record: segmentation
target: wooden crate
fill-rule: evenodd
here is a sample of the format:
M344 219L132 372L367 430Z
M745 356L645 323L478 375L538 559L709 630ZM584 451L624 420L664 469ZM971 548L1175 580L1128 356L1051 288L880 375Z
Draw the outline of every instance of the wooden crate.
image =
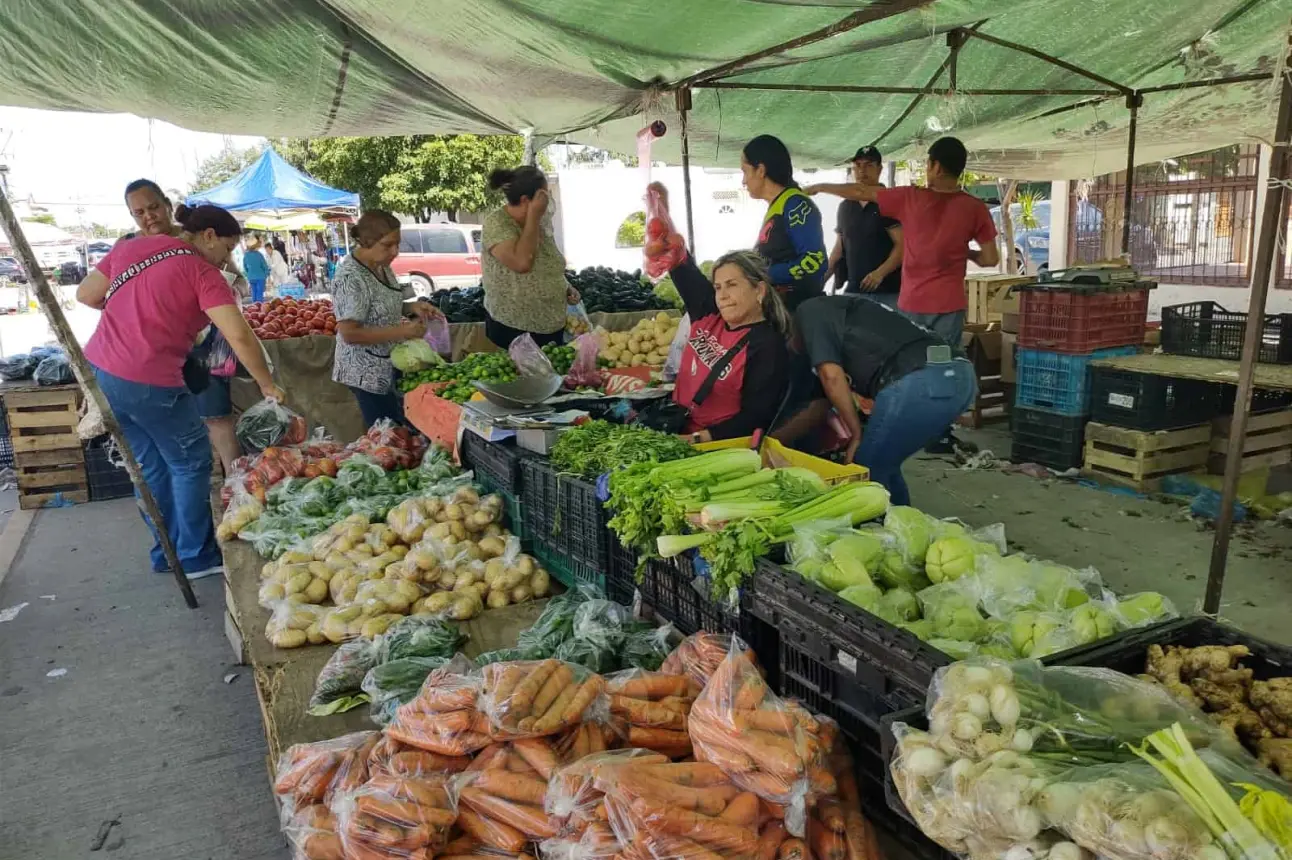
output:
M88 481L85 466L83 449L77 448L16 453L15 458L20 507L25 510L42 508L52 502L63 501L83 504L89 500Z
M80 449L82 444L77 433L79 419L78 410L80 391L76 386L60 386L45 390L25 390L5 392L4 399L7 417L16 458L20 460L24 452L42 452L75 448Z
M978 392L975 400L970 409L956 419L956 423L961 426L975 429L991 424L1008 421L1014 393L1014 386L1002 382L999 376L978 378Z
M1031 283L1036 280L1030 277L1000 274L984 274L967 277L965 282L967 305L966 322L970 324L996 322L1002 321L1005 308L1001 306L1008 293L1010 287L1018 284Z
M1249 416L1243 448L1241 474L1286 464L1292 461L1292 408L1273 412ZM1233 416L1226 415L1213 419L1208 471L1213 474L1224 474L1226 456L1230 446L1229 432Z
M1167 475L1194 471L1205 466L1210 450L1212 428L1209 424L1169 431L1140 431L1092 422L1087 424L1083 471L1087 475L1126 486L1141 492L1151 492L1160 489L1161 479Z

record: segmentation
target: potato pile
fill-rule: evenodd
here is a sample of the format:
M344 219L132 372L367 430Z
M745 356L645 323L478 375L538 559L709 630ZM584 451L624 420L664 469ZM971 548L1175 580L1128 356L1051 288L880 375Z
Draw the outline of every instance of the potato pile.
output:
M530 556L519 554L519 541L501 526L502 500L496 494L482 497L471 486L462 486L450 496L407 499L389 511L386 523L373 523L363 514L352 515L263 567L259 598L262 605L274 611L265 632L274 647L290 648L378 635L403 616L428 614L459 621L470 620L485 610L548 596L551 578Z
M642 319L628 332L612 332L603 335L604 344L599 354L603 364L610 367L661 366L665 363L671 343L677 331L679 319L661 311L652 319Z

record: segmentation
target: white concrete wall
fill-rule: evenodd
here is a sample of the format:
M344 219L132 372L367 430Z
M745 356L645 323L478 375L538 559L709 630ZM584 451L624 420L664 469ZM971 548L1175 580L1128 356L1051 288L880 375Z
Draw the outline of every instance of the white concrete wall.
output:
M630 271L641 267L641 248L615 248L615 237L623 220L635 211L644 210L645 175L637 168L609 165L570 168L557 173L555 232L570 267L605 266ZM691 172L696 259L712 260L729 251L753 247L767 206L763 201L751 199L742 186L740 172L693 168ZM662 182L669 191L671 210L676 228L686 236L684 193L681 167L654 167L650 179ZM836 198L822 197L817 200L822 210L827 251L833 244ZM815 172L799 177L804 182L843 182L844 170Z

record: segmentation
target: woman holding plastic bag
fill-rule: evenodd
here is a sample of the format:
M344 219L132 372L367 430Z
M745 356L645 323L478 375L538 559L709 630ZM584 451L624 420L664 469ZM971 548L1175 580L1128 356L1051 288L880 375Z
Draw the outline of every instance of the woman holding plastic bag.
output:
M366 425L370 426L383 419L405 424L402 402L394 386L394 367L391 360L392 349L401 342L424 338L429 323L442 318L441 312L428 301L413 298L411 287L401 287L390 265L398 255L401 236L400 222L390 212L370 209L360 217L353 231L357 245L338 265L332 289L337 325L333 380L349 387L356 399ZM416 318L405 318L406 310Z
M241 235L241 225L226 211L215 206L180 207L174 212L188 241L163 234L144 236L118 243L77 289L78 301L102 310L99 325L84 350L160 509L184 570L191 579L222 571L210 508L211 445L194 396L185 385L183 366L198 333L209 324L215 324L266 397L282 400L285 395L273 380L258 341L242 315L235 294L220 270ZM166 571L168 566L158 541L151 552L154 571Z
M505 204L486 215L482 227L485 252L482 259L482 282L485 294L486 334L490 341L502 349L507 349L515 338L527 333L539 347L562 343L567 322L567 305L577 305L581 297L565 280L565 259L556 245L547 215L550 204L547 179L539 168L527 165L511 170L495 170L489 177L490 188L503 192Z
M775 418L788 385L789 368L788 340L792 333L792 320L771 282L766 264L755 252L731 252L715 262L711 283L688 255L669 272L683 300L691 325L676 376L673 400L687 413L680 429L692 443L745 436L768 428ZM652 183L649 190L651 207L667 218L667 190L659 183Z

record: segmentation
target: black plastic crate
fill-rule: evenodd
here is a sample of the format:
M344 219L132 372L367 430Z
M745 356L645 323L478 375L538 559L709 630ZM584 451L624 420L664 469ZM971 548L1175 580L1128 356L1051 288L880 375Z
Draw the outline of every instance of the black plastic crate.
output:
M9 468L13 468L15 464L12 438L7 434L0 438L0 469Z
M1083 459L1085 426L1088 420L1085 415L1067 415L1056 411L1029 407L1014 406L1011 416L1012 443L1011 460L1017 463L1034 462L1060 471L1081 466Z
M1234 360L1240 360L1248 313L1229 311L1213 300L1162 307L1161 347L1165 353ZM1292 364L1292 313L1264 314L1258 361L1267 363Z
M596 495L596 487L592 483L558 473L545 458L520 457L522 511L526 534L533 539L543 539L556 551L585 566L604 573L608 564L610 533L607 527L609 515Z
M1281 410L1292 406L1292 391L1253 388L1251 399L1250 414L1259 414ZM1236 401L1237 385L1222 385L1217 414L1224 415L1232 415Z
M89 501L99 501L123 498L133 496L134 492L133 484L128 472L124 466L114 465L109 456L109 447L112 437L104 435L86 442L84 446L85 467L89 489Z
M637 588L636 571L638 558L635 552L622 544L613 533L610 538L609 558L606 574L606 589L608 598L625 606L631 606Z
M464 467L469 468L480 478L487 479L492 486L512 494L517 493L520 483L520 453L512 441L501 443L488 441L467 429L462 434L459 450L459 455Z
M1207 423L1219 413L1222 390L1231 386L1197 380L1183 379L1106 367L1092 366L1091 420L1099 423L1141 430L1170 430Z
M671 623L686 636L701 631L717 633L740 633L740 613L728 611L714 602L707 593L702 593L694 584L697 578L696 563L692 551L670 559L650 559L642 582L643 600L652 607L658 616Z
M923 699L912 691L896 687L887 695L877 692L875 683L868 683L863 676L870 673L882 673L884 667L864 657L845 663L838 659L841 653L825 646L833 654L825 656L820 643L830 638L825 630L805 620L785 615L779 625L779 669L780 687L783 696L800 700L813 712L829 716L837 722L842 733L855 747L879 754L882 748L880 721L886 715L912 707Z
M819 640L811 646L820 661L834 665L853 667L853 674L882 697L892 697L900 692L922 698L936 669L951 662L950 658L911 634L844 600L832 592L790 570L763 558L746 584L742 600L742 611L779 630L785 639L785 623L808 622L820 633Z

